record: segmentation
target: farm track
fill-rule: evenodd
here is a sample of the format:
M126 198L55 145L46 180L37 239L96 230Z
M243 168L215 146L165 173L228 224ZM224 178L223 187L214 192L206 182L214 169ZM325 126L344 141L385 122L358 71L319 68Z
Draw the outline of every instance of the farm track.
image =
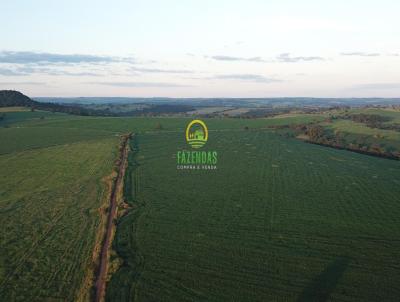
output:
M117 193L120 189L123 182L124 175L128 156L129 149L127 148L129 140L131 135L124 136L121 145L121 154L120 156L121 160L119 164L118 170L118 174L111 192L110 197L110 205L106 228L102 245L100 253L100 261L98 270L96 274L95 290L95 294L94 301L99 302L104 300L105 294L106 281L108 268L108 261L109 251L111 243L112 232L114 225L114 219L116 214L117 200Z

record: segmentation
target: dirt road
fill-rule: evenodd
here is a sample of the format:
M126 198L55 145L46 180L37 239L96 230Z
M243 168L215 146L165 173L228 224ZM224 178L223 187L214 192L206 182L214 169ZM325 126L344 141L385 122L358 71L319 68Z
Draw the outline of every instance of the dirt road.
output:
M108 266L109 251L111 243L112 231L114 224L113 220L114 220L116 214L117 200L117 193L121 188L125 171L127 158L128 154L128 150L127 145L131 136L132 135L128 135L123 137L121 144L121 156L120 154L121 161L118 168L118 174L110 196L110 205L108 213L107 221L106 230L103 241L100 254L100 262L98 270L96 275L95 292L95 296L94 301L99 302L104 301L107 274Z

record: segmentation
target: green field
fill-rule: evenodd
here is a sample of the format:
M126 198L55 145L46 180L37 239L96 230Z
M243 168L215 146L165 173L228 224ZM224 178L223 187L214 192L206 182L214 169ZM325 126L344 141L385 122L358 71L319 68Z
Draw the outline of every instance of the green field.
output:
M359 109L353 109L349 111L349 113L354 114L364 113L365 114L371 114L378 115L386 117L390 120L386 123L400 123L400 110L391 109L385 108L363 108Z
M71 117L67 118L63 118L43 120L35 119L17 125L23 126L38 127L49 127L69 129L86 129L106 131L117 133L124 133L132 131L136 133L140 132L157 131L157 125L161 125L164 131L170 131L183 130L193 118L164 118L160 117L148 118L141 117L133 118L103 117ZM323 115L299 115L285 118L265 119L231 119L223 118L203 119L211 130L209 131L236 129L242 130L245 126L251 129L256 129L263 128L274 125L297 124L323 120Z
M176 150L187 149L182 133L139 135L136 142L138 151L134 158L136 167L131 178L134 199L128 198L137 207L118 223L115 247L126 263L113 277L107 289L107 301L326 301L397 301L400 294L400 256L399 225L400 167L399 162L287 140L267 131L230 131L211 134L206 149L219 151L218 171L188 171L176 170Z
M0 233L1 250L0 259L0 301L74 301L82 288L85 274L92 265L92 256L96 235L100 221L99 209L106 201L106 187L103 178L111 173L116 156L119 139L109 132L88 130L25 127L17 126L35 120L38 112L6 113L15 117L14 122L8 124L8 128L0 128L0 218L2 226Z
M0 301L74 301L85 293L84 277L93 266L93 250L100 221L101 207L105 205L106 186L104 180L112 171L117 154L120 133L135 132L123 194L132 207L126 216L118 219L114 247L124 264L113 274L107 288L107 301L397 301L400 294L400 249L399 232L400 162L332 149L282 137L268 126L320 122L327 118L325 114L306 115L302 114L268 119L204 119L209 129L209 141L201 150L218 150L218 170L190 171L176 170L176 151L191 148L186 144L184 130L191 118L120 118L80 117L47 112L6 112L6 117L0 124L0 218L2 225L0 232ZM382 141L385 137L374 138L372 131L382 131L355 124L335 124L329 126L342 127L339 131L349 131L349 135L362 135ZM398 143L397 132L390 132L390 141Z
M2 116L4 113L4 118L0 122L0 127L9 126L9 125L22 122L23 123L28 122L41 122L49 120L68 119L73 118L65 114L59 113L55 113L43 111L33 111L35 112L27 111L22 111L19 109L16 111L1 111Z

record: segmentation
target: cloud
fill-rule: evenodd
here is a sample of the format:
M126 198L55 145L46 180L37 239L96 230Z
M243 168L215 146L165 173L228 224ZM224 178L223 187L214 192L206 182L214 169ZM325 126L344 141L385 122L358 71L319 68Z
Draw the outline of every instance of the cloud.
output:
M27 85L47 85L47 83L43 82L36 82L30 81L26 81L24 82L0 82L0 85L3 86L10 86Z
M131 66L130 70L139 72L148 73L163 73L182 74L189 74L194 72L190 70L172 69L166 69L150 68L132 67Z
M91 76L95 77L102 76L102 75L97 73L91 72L73 72L57 70L53 70L46 74L52 75L65 76Z
M5 76L22 76L27 75L26 73L18 71L19 70L15 70L6 68L0 68L0 75Z
M342 52L341 55L344 56L353 56L370 57L376 57L381 55L378 53L374 53L358 52Z
M354 86L353 88L358 89L396 89L400 89L400 83L370 83L366 84L362 84Z
M325 59L321 57L317 56L303 56L293 57L289 54L291 53L282 53L276 57L277 62L294 63L302 61L324 61Z
M5 76L26 76L34 74L43 74L55 76L100 76L102 75L97 73L91 72L73 72L65 70L56 69L44 67L31 66L21 67L18 66L13 69L7 68L0 68L0 75Z
M49 64L60 63L66 64L85 63L104 63L121 62L128 61L133 62L133 58L125 58L106 56L89 55L81 54L60 54L40 52L24 51L0 51L0 63L8 63L21 64L34 63L38 64L43 63Z
M44 74L54 76L105 76L105 70L98 71L94 71L87 70L87 65L92 66L99 64L126 63L130 65L129 71L144 73L158 73L185 74L194 73L190 70L178 69L148 68L140 66L134 66L131 64L143 64L143 62L137 62L132 58L124 57L101 56L78 54L71 54L67 55L42 52L0 51L0 63L8 66L0 69L0 75L12 76L38 74ZM108 74L116 74L110 70ZM107 66L113 68L112 64ZM83 66L85 69L79 68ZM74 69L67 69L69 68L76 68Z
M257 63L276 62L293 63L303 61L324 61L325 59L321 57L317 56L303 56L293 57L288 53L283 53L279 55L274 59L267 60L261 57L238 57L221 55L213 56L210 57L206 56L206 58L210 58L215 60L224 61L238 61L255 62Z
M55 76L101 76L100 74L92 72L72 72L70 71L51 68L45 67L29 66L25 66L27 67L20 67L16 68L16 72L21 74L22 75L39 74L43 74Z
M237 57L222 55L217 55L213 56L206 56L206 58L210 58L214 60L223 61L238 61L255 62L266 62L265 60L260 57L247 57L249 58L243 57Z
M266 83L281 82L281 80L270 78L268 78L264 76L255 74L225 74L221 75L217 75L211 78L213 79L232 80L240 80L252 82L262 83Z
M163 88L184 87L192 87L189 85L184 85L175 83L157 82L92 82L87 84L102 85L108 86L123 87L151 87Z

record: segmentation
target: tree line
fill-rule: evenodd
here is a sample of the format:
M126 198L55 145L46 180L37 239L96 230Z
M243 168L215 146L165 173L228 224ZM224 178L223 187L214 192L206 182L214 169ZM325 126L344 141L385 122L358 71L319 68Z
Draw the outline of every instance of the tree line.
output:
M347 150L359 153L381 157L400 160L400 150L398 150L394 147L377 142L369 141L367 136L353 134L350 139L347 134L341 131L328 129L316 123L311 123L309 124L296 124L288 125L270 126L273 128L286 130L281 133L287 137L300 137L306 142L330 147Z

